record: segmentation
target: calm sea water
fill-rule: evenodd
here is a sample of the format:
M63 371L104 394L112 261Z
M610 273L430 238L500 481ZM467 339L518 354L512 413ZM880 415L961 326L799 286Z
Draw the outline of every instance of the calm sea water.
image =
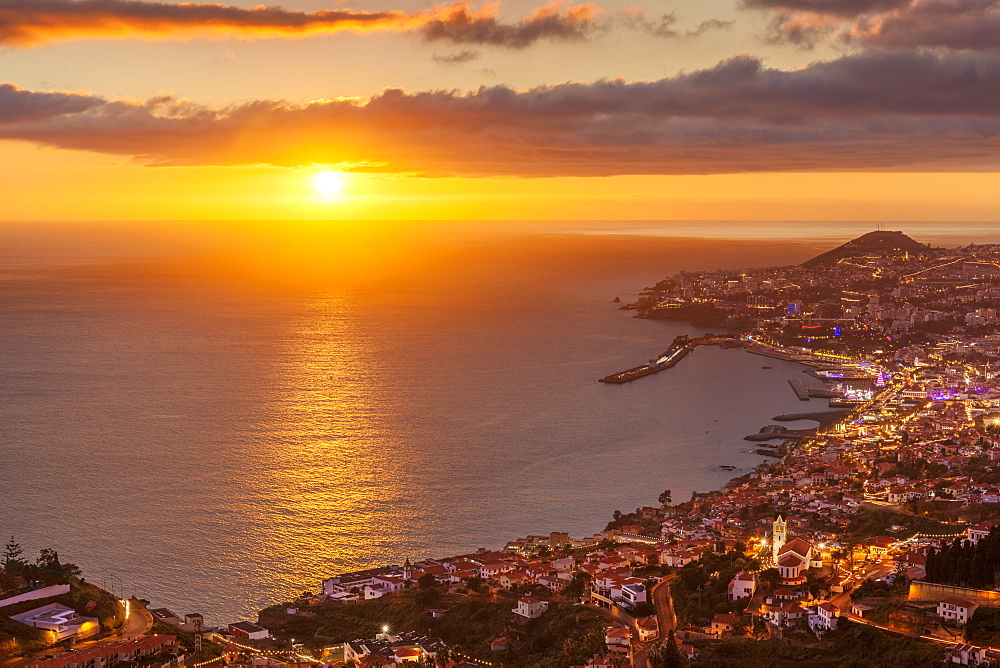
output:
M2 224L0 231L0 535L14 534L29 551L53 546L92 579L183 613L200 611L215 624L254 618L256 609L304 590L315 590L322 578L344 570L491 547L523 535L561 529L578 536L600 531L613 512L652 503L665 487L677 498L715 488L762 461L742 439L780 413L804 409L785 383L801 369L734 350L700 349L670 371L624 386L599 385L596 378L643 362L665 348L676 334L697 332L687 325L635 319L612 303L678 270L797 263L870 228L851 224L428 224ZM920 240L986 240L993 226L900 225Z

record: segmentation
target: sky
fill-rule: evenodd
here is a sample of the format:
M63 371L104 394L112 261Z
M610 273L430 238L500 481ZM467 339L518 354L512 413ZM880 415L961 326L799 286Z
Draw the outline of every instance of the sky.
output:
M412 0L289 0L280 5L147 2L140 0L0 0L0 175L6 220L276 220L457 219L466 220L994 220L1000 203L1000 0L659 0L451 2ZM316 175L325 172L333 188L317 187Z

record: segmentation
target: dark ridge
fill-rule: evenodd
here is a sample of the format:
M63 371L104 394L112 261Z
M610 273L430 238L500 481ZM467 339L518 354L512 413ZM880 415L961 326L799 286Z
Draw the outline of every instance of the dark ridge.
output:
M906 252L921 253L928 251L929 247L916 241L899 231L873 231L865 234L838 247L802 263L802 267L835 262L841 259L871 254L884 255L902 254Z

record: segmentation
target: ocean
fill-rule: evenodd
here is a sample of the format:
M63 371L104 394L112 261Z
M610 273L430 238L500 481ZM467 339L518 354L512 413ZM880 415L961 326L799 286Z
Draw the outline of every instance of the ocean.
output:
M717 487L764 461L743 438L780 413L825 407L799 402L786 384L802 367L732 349L700 348L671 370L620 387L599 384L597 378L644 362L665 349L675 335L702 332L686 324L636 319L611 299L632 300L641 289L676 271L795 264L872 228L862 223L372 223L0 223L0 538L13 534L32 555L45 546L81 566L87 579L182 614L201 611L212 625L256 618L257 609L319 587L321 579L348 570L501 546L517 536L561 530L577 538L601 530L614 512L651 504L668 487L676 500ZM893 224L920 241L952 243L992 240L993 225Z

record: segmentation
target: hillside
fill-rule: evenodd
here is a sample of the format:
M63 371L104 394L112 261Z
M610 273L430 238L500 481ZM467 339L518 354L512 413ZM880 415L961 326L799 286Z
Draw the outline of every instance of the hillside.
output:
M873 231L865 234L842 245L804 262L801 266L809 266L827 263L832 263L845 258L871 254L884 255L909 252L914 253L922 253L928 251L929 247L916 241L899 231Z

